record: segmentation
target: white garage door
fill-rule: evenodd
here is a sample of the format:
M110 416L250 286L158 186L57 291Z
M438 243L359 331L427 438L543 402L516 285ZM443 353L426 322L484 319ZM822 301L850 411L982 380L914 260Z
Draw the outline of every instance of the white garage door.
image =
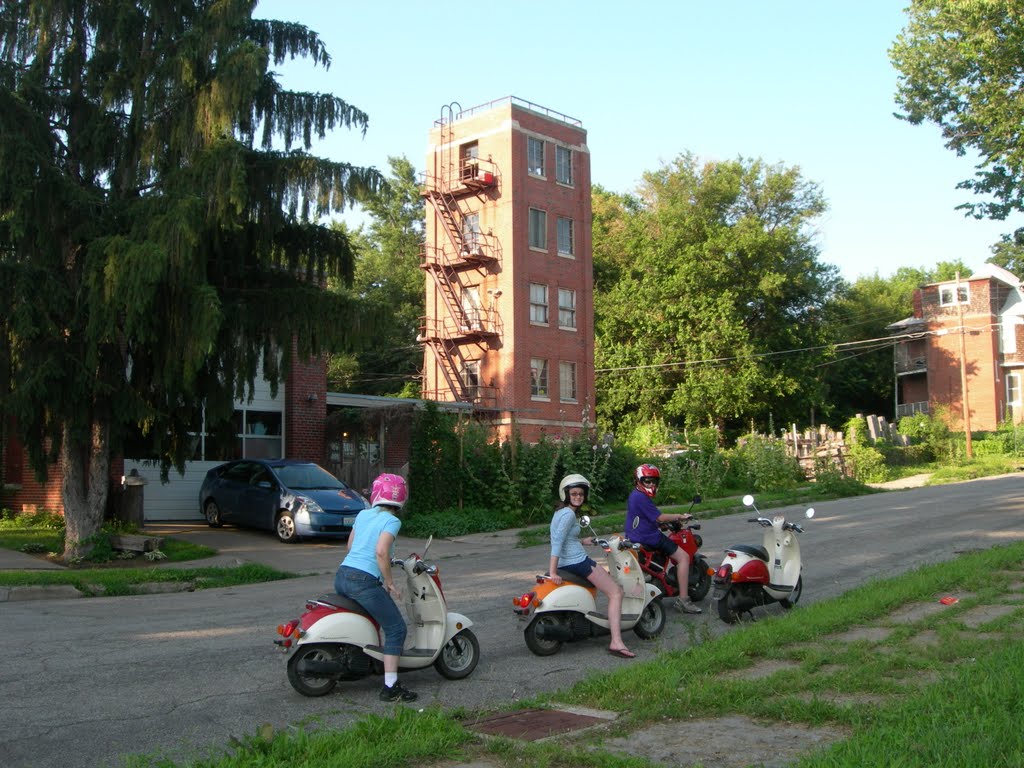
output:
M185 474L181 475L172 467L168 483L161 483L159 467L151 464L125 459L125 472L129 474L133 468L148 482L143 486L144 498L144 517L146 522L189 520L203 520L198 500L199 490L207 470L223 462L215 461L202 461L188 462L185 467Z

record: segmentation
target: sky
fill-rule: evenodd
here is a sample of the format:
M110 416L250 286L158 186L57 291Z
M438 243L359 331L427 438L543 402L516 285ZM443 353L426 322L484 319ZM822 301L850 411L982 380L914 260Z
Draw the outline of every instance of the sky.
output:
M935 125L912 126L894 117L897 76L887 52L906 23L905 0L840 3L829 0L684 0L620 3L592 0L521 1L512 3L424 2L417 0L260 0L255 16L302 23L318 33L333 58L329 71L300 58L279 68L282 84L290 89L329 92L369 114L367 135L340 128L312 149L318 155L388 172L388 156L406 156L418 171L424 169L428 132L446 105L467 108L512 95L581 120L587 134L593 183L615 192L634 192L645 171L655 170L686 151L708 161L752 158L799 168L804 179L818 183L829 205L813 232L823 261L835 265L844 278L894 274L899 267L927 267L958 259L974 270L991 255L989 246L1024 223L1024 218L999 222L968 219L955 206L977 200L955 184L973 175L976 158L958 156L946 148ZM345 218L359 224L358 213Z

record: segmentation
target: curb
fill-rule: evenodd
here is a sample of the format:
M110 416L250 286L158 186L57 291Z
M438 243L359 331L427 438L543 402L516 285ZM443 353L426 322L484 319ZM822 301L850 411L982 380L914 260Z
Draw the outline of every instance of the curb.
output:
M0 602L15 602L46 599L59 599L80 598L85 596L81 591L71 585L50 585L48 586L26 586L0 587Z

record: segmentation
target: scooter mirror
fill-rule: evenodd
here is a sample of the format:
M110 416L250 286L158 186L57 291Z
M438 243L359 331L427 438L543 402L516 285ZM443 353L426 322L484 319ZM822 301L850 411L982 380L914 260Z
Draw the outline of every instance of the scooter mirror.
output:
M582 527L588 527L591 521L590 516L585 515L580 518L580 523Z
M754 496L748 494L743 497L742 501L745 506L752 506L754 503Z
M814 517L815 511L813 507L812 508L808 508L805 512L805 517L809 519Z

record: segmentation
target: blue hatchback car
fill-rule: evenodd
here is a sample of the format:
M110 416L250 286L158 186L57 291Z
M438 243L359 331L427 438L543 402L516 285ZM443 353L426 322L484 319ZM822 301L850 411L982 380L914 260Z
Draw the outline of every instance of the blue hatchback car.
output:
M369 506L365 498L315 463L293 460L242 459L220 465L209 470L202 484L199 497L200 508L210 527L219 527L225 523L275 531L281 542L292 543L303 537L347 537L358 513Z

